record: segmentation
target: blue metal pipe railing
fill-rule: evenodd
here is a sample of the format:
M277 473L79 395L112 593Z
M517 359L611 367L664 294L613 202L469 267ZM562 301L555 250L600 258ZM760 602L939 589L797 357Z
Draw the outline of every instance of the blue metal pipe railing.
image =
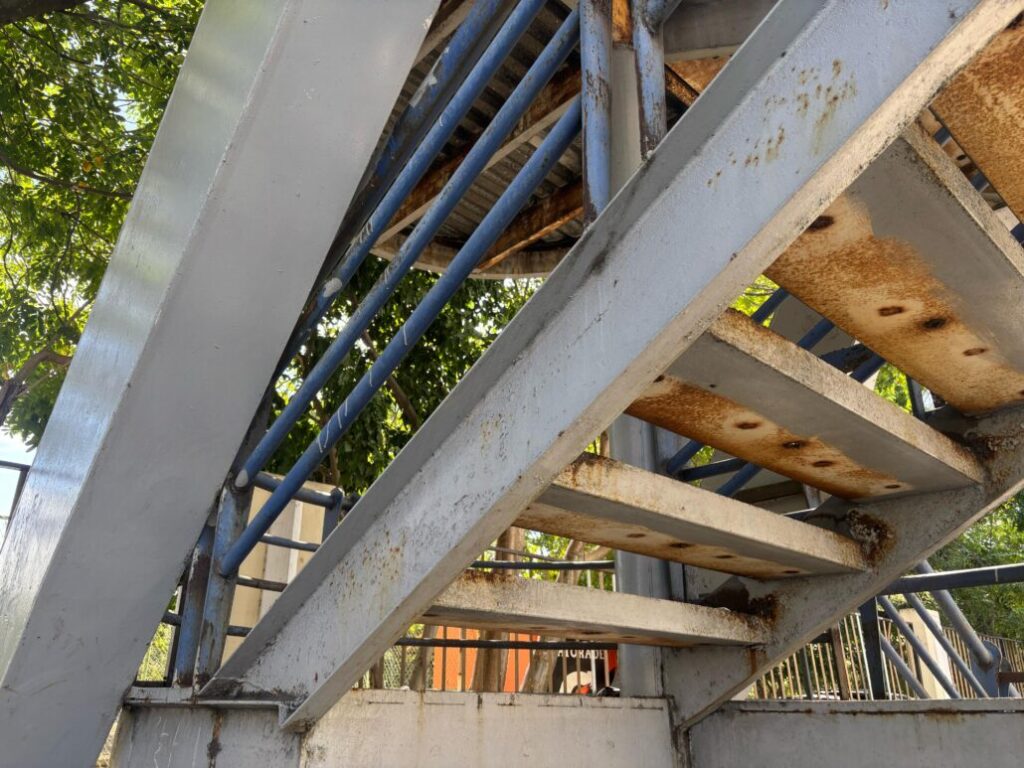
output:
M266 532L296 491L321 462L333 445L343 437L386 379L403 360L517 213L526 203L533 191L543 180L579 132L581 117L581 99L577 98L507 188L406 322L344 401L315 440L305 451L237 541L222 563L221 572L226 575L233 574L248 553ZM560 42L553 47L559 53L569 53L564 43ZM575 19L566 22L573 33Z
M960 655L946 636L941 626L929 612L919 598L915 594L908 593L903 595L904 599L910 604L925 625L967 682L981 698L989 697L987 692L970 667Z
M932 590L930 594L955 630L967 645L972 654L984 670L990 668L996 661L993 655L983 642L962 612L953 597L946 590ZM933 574L934 570L927 561L923 561L914 568L918 573L927 574Z
M479 0L473 3L466 17L444 45L438 57L394 125L353 205L353 218L361 231L389 187L402 170L411 153L420 147L429 128L438 122L443 100L469 79L471 70L495 34L495 29L503 14L513 4L508 0ZM345 232L351 232L352 228L345 226Z
M944 590L981 586L989 586L1024 582L1024 563L1010 564L940 572L922 572L918 575L905 576L891 583L881 594L892 594L915 593L938 590Z
M283 369L294 356L338 296L344 290L376 244L381 234L423 177L482 91L495 75L544 4L543 0L524 0L515 9L431 126L411 157L405 162L373 211L369 214L338 264L317 294L312 307L302 319L282 357L279 367ZM456 33L464 54L471 45L469 35L479 36L485 31L498 11L493 0L475 7ZM312 391L300 389L288 404L296 403L288 418L296 418L307 407L312 396L323 387L323 382ZM444 73L449 78L458 67L458 61L448 54L453 50L451 45L442 55L445 60ZM416 109L417 116L408 120L406 131L413 132L415 125L429 111ZM257 447L261 454L269 452L262 462L252 462L262 468L280 440L276 444ZM314 376L325 381L334 372L333 368L325 372L313 370L307 380ZM472 19L473 25L464 35L462 31ZM409 140L407 136L396 140Z
M747 463L744 459L731 458L712 463L698 466L684 468L676 474L677 479L684 482L691 482L734 472L744 468Z
M880 636L880 646L882 651L892 664L898 673L906 682L918 698L922 699L926 699L930 698L927 692L900 654L899 654L886 637Z
M579 7L581 17L580 28L583 116L583 157L584 223L589 225L607 205L611 197L611 98L610 89L611 21L610 0L581 0Z
M311 402L344 360L448 217L541 90L577 44L579 14L572 12L506 101L449 180L427 213L421 220L332 343L245 462L234 482L242 488L266 463ZM318 304L329 301L355 272L355 267L345 267L350 261L347 256L339 269L339 276L323 288ZM509 20L528 21L543 4L543 0L525 0ZM361 262L370 249L367 244L375 236L371 233L369 238L354 246L352 263ZM382 227L391 219L389 214L380 218ZM490 49L481 61L489 60ZM395 194L404 195L405 186Z
M790 295L785 289L778 288L765 300L751 316L752 320L761 325Z
M641 157L645 160L652 154L667 132L667 116L664 54L661 27L665 12L665 0L633 0L632 25L639 101Z
M949 678L946 672L931 656L921 640L912 630L887 597L882 596L877 599L888 617L900 632L919 658L931 672L937 681L952 699L960 699L961 695L955 685Z

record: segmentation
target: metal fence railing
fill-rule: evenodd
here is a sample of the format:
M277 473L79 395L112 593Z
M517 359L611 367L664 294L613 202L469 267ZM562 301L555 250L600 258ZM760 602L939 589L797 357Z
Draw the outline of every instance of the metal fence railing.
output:
M748 698L767 699L862 700L883 698L892 700L917 698L913 685L900 673L899 662L890 657L883 658L884 695L872 696L866 646L859 614L849 614L837 625L800 650L768 670L750 689ZM918 682L924 681L928 673L924 660L892 620L879 616L878 621L881 636L888 641L905 667L911 671ZM998 647L1010 671L1024 671L1024 641L981 634L982 639ZM942 663L960 698L980 698L979 694L962 672L948 658ZM962 659L972 658L968 646L953 627L943 627L944 635Z

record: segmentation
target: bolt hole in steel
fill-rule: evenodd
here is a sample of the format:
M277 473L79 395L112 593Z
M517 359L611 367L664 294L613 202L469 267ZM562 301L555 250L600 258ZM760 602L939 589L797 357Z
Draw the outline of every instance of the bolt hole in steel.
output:
M783 443L783 448L790 449L799 449L804 447L808 444L804 441L800 440L794 440Z
M829 460L820 460L813 462L812 466L819 468L824 468L833 466L836 462Z
M722 554L720 555L715 555L716 559L720 559L724 560L733 559L734 557L733 555L729 554Z
M887 489L893 490L901 488L901 484L889 484L884 487Z
M964 350L963 354L968 357L975 356L983 354L989 350L983 347L975 347Z
M821 230L830 227L834 222L834 217L827 215L823 215L818 217L810 224L809 229L814 230Z
M629 533L628 535L627 533L627 538L635 539L644 538L646 534L640 533Z
M755 429L761 426L761 422L747 421L746 421L736 423L736 428L743 430L750 430Z
M801 572L799 570L793 569L788 569L782 572L786 575L793 575L798 574Z
M905 313L905 308L901 306L893 306L887 306L879 308L878 312L880 316L887 317Z
M670 544L670 548L679 549L684 549L689 547L690 545L683 542L675 542Z
M948 321L946 317L934 317L926 320L922 323L922 327L929 330L939 329L945 326Z

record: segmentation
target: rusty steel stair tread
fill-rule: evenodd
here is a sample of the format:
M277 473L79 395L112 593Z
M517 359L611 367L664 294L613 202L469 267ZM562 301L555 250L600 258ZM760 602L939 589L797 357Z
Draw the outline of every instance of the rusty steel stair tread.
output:
M842 535L599 456L584 455L563 472L547 490L518 516L517 526L710 569L757 578L775 578L799 575L850 572L866 569L866 561L858 543Z
M1024 252L1008 230L932 138L916 126L895 142L766 272L769 277L963 413L982 413L1024 402L1024 341L1017 324L1024 301Z
M1020 19L996 37L939 95L932 104L932 109L950 131L954 139L980 169L1018 217L1024 219L1024 131L1020 130L1024 122L1024 21Z
M766 643L770 635L770 626L761 618L724 609L524 578L502 574L471 573L461 577L444 591L422 617L423 623L481 629L500 630L544 636L634 644L680 647L709 644L750 646Z
M962 487L980 482L984 476L974 455L961 446L796 345L737 312L727 311L626 410L629 414L843 498L860 499Z

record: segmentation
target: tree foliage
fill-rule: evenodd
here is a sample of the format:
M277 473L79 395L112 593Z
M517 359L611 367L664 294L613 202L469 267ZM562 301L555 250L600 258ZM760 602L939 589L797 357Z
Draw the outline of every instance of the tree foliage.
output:
M0 368L0 421L33 446L39 439L88 314L201 9L201 0L152 0L148 2L94 0L71 9L0 25Z

